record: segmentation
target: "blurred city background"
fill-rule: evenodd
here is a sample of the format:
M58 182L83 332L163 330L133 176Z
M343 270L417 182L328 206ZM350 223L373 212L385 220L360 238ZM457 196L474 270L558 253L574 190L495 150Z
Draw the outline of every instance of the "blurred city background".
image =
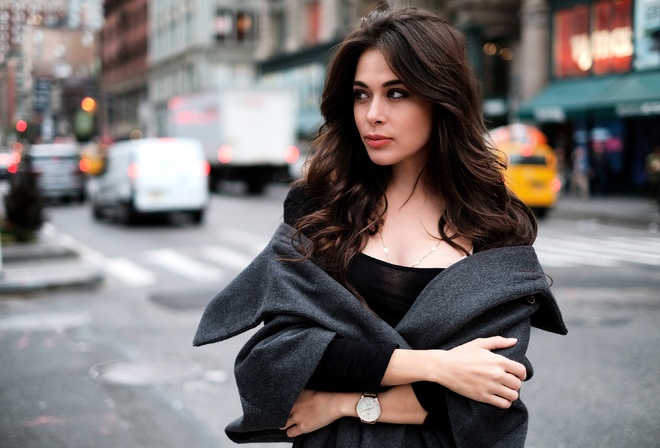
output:
M302 149L321 124L318 107L329 52L362 16L380 2L364 0L67 0L3 0L0 5L0 144L8 149L17 142L50 142L68 138L104 147L124 138L172 136L173 131L168 106L174 98L199 93L216 93L239 87L264 86L287 88L295 92L295 132ZM483 111L491 127L522 121L537 125L548 137L549 143L571 167L574 148L583 147L591 164L591 192L598 194L644 194L646 186L645 157L660 140L660 9L658 0L545 1L541 0L458 1L419 0L413 4L436 12L461 28L468 37L470 58L483 84ZM255 131L264 123L253 122Z
M235 357L251 332L218 344L193 349L191 341L205 304L259 254L282 219L282 204L292 180L301 175L311 139L320 127L319 101L330 52L367 12L386 3L363 0L0 0L0 405L0 444L1 448L233 447L223 430L242 411L232 372ZM527 355L536 371L520 395L530 410L528 448L656 448L660 439L660 385L660 72L660 0L418 0L411 3L447 18L467 35L470 58L483 87L483 108L491 139L507 162L507 185L539 215L539 235L534 245L570 331L565 338L534 330Z

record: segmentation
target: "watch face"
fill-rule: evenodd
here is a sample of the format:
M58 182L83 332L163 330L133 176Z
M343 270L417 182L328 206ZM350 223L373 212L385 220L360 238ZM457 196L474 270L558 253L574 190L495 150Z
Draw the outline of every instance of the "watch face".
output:
M376 398L367 396L360 399L357 404L357 414L363 421L368 422L373 422L377 420L381 413L381 408L380 404Z

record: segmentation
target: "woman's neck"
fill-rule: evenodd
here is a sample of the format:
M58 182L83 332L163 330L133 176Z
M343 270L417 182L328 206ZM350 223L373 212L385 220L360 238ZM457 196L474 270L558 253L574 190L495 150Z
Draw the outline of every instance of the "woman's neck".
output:
M388 185L386 191L386 195L388 202L388 207L399 209L405 206L408 208L415 208L419 206L426 207L432 204L437 204L441 202L440 196L431 190L423 175L421 176L393 176Z

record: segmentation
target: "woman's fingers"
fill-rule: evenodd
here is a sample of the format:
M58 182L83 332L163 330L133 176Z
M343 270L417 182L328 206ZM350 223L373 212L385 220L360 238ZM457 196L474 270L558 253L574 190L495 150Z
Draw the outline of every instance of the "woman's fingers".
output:
M506 338L499 336L494 336L492 337L475 339L473 342L481 348L491 351L499 349L508 348L516 344L518 339L514 338Z
M508 348L514 346L517 342L517 338L506 338L499 336L493 336L495 337L484 338L480 338L473 341L475 344L481 348L491 351L499 349ZM506 361L505 370L523 381L525 380L527 373L525 366L522 364L504 357L503 357Z
M527 371L526 367L522 364L518 362L504 358L507 360L507 364L505 370L516 377L521 381L525 380L527 376Z

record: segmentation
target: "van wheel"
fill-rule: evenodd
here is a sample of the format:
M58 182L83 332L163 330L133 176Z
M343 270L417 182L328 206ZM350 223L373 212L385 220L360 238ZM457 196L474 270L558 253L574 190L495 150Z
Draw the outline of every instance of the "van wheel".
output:
M194 211L190 213L191 218L193 223L198 225L202 223L203 222L204 214L204 210L197 210L199 211Z
M119 211L119 219L123 224L127 225L131 225L136 223L138 219L138 214L130 201L121 205Z
M268 182L266 180L258 178L252 178L247 181L248 190L248 194L253 195L259 195L263 193L265 189Z
M92 209L93 217L97 220L102 220L103 218L103 212L101 207L99 206L94 202L92 204Z

